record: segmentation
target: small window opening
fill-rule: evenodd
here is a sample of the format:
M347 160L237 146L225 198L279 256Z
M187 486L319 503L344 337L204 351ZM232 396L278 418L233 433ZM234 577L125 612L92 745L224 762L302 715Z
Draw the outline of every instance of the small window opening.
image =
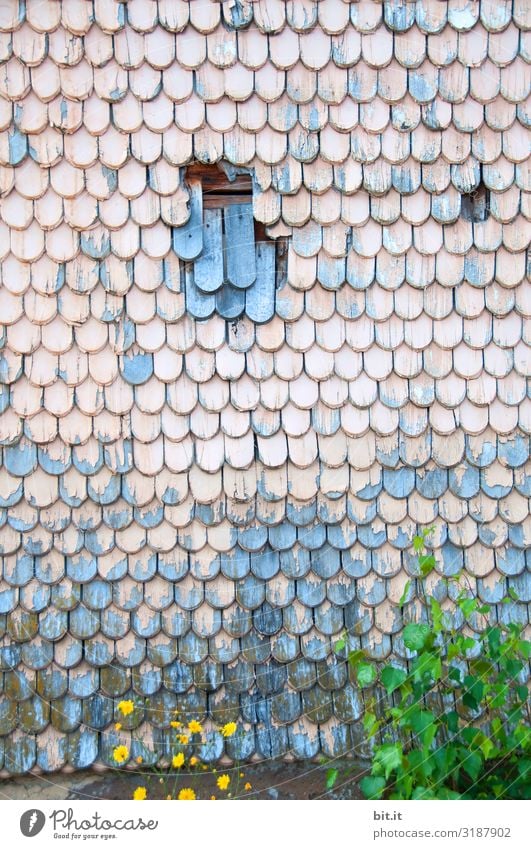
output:
M482 181L479 184L472 192L462 194L461 199L461 215L465 220L473 222L482 222L487 220L490 212L490 193Z
M223 162L219 166L194 163L185 170L184 181L189 190L189 219L180 227L175 227L173 233L173 249L180 259L187 311L197 319L207 318L215 312L228 321L237 321L242 315L259 324L269 321L275 313L276 290L284 285L287 277L287 243L285 238L268 237L265 225L255 219L253 213L253 178L250 172Z
M252 181L249 173L235 173L229 176L222 170L216 166L195 163L186 169L187 178L201 180L204 208L223 208L231 204L252 203Z

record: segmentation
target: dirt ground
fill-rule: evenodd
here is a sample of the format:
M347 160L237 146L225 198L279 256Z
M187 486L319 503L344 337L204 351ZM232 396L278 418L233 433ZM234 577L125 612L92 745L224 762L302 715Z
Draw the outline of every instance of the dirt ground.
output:
M135 788L141 785L147 788L148 798L157 799L174 798L181 787L193 787L198 799L226 799L229 793L232 800L353 800L363 798L357 783L364 771L360 765L333 763L340 770L335 790L326 791L326 773L331 765L311 762L299 762L289 763L268 761L236 767L219 767L214 774L210 766L206 772L199 767L172 772L160 781L159 775L147 770L116 772L111 770L101 773L86 771L66 774L35 776L30 775L0 781L0 801L13 799L56 800L110 799L115 800L131 799ZM220 791L216 785L217 777L228 774L231 780L227 791ZM251 784L251 789L244 790L247 783Z

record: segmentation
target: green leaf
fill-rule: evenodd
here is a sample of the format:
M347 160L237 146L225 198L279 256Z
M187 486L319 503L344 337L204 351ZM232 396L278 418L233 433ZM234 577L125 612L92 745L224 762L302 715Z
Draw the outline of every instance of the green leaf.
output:
M413 548L416 554L424 549L424 539L422 536L416 535L413 538Z
M386 666L381 673L381 679L382 683L385 688L388 695L392 694L395 690L403 684L407 677L407 673L401 668L392 666Z
M496 735L500 734L500 732L503 732L503 725L500 718L495 716L492 720L491 726L493 734Z
M516 659L508 659L505 664L506 671L510 678L514 678L521 672L523 668L523 664L520 660Z
M482 658L475 658L470 661L470 668L473 673L477 676L481 678L486 679L493 669L493 664L486 659Z
M346 641L344 638L340 638L335 642L334 646L334 650L336 653L340 653L344 650L346 645Z
M519 774L525 778L531 780L531 759L525 758L519 760L517 767Z
M498 657L501 645L501 639L502 633L500 627L492 627L487 630L487 638L489 649L495 659Z
M393 771L399 769L402 765L402 759L403 755L401 743L390 743L381 745L376 752L374 758L375 762L379 764L383 769L387 780Z
M362 722L364 729L369 739L373 737L379 729L380 725L380 721L376 717L374 713L368 711L364 714Z
M337 779L339 775L339 770L336 768L331 768L327 770L326 777L326 789L331 790L336 783Z
M517 644L517 648L520 653L528 660L531 656L531 641L525 640L518 640Z
M348 658L348 662L351 667L355 668L359 662L365 658L365 652L362 650L354 650L349 653Z
M458 730L459 724L459 714L455 711L448 711L442 716L450 732L456 734Z
M480 742L480 748L482 752L485 759L488 759L492 753L496 750L496 748L490 738L486 737Z
M456 667L450 667L448 675L449 679L458 683L462 683L462 672L460 668Z
M480 702L484 695L485 689L485 685L481 679L475 678L470 675L466 675L464 681L465 687L467 688L472 696L476 702Z
M377 677L377 670L374 664L366 662L359 662L356 668L356 676L358 683L361 687L367 687L372 685L375 681Z
M432 790L431 789L421 785L418 785L413 791L412 796L412 800L429 800L435 798Z
M422 577L427 577L431 572L436 565L436 561L434 555L422 555L418 557L418 561L421 572Z
M442 672L442 663L439 654L432 652L424 651L415 658L411 665L411 674L415 683L422 684L423 687L431 687L433 683L441 678Z
M469 616L477 610L478 604L477 599L473 598L464 598L457 602L459 606L465 617Z
M526 702L527 699L529 695L527 688L525 685L520 685L516 687L516 693L518 697L518 699L522 702Z
M454 744L450 743L437 748L433 753L432 758L435 764L439 774L445 777L449 777L457 759L458 759L458 749Z
M437 729L435 722L435 717L432 712L420 710L415 716L413 716L410 724L413 731L420 736L423 745L428 748L431 744L435 736Z
M455 657L459 655L460 651L459 647L458 645L454 643L449 643L451 644L448 644L447 654L448 658L449 661L453 660Z
M407 580L406 584L405 584L403 592L399 601L399 605L402 607L406 602L407 598L411 585L411 581Z
M441 787L434 798L436 798L439 800L459 800L463 797L461 794L446 787ZM423 798L429 798L428 796Z
M368 799L380 799L385 788L386 784L386 780L380 776L365 776L360 782L360 787L364 795Z
M435 632L440 632L442 628L442 609L438 601L432 596L429 600L432 617L433 627Z
M483 766L483 759L478 752L471 752L465 748L460 750L462 759L461 764L463 769L470 778L474 781L476 781L480 773Z
M403 641L406 647L417 652L423 648L430 633L430 629L428 625L423 623L410 623L403 629Z

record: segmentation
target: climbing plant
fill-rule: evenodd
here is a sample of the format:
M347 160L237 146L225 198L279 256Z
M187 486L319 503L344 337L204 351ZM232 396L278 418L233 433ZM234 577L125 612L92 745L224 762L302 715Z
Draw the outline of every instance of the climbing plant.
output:
M517 624L502 625L491 621L491 606L482 604L474 594L465 572L445 579L447 585L456 581L456 606L462 613L462 622L475 626L469 629L456 626L455 619L426 588L426 579L436 567L436 558L426 545L434 528L426 528L412 540L418 568L417 585L425 613L424 621L411 621L403 628L402 639L411 656L408 662L396 660L378 666L361 651L349 651L349 635L345 634L335 645L336 652L346 657L359 686L366 694L366 708L363 724L372 748L370 771L360 782L362 792L368 799L531 799L531 736L529 690L527 684L531 644ZM327 789L333 788L342 773L337 767L327 771ZM374 687L378 682L386 696L385 703L374 696ZM409 580L399 603L403 610L411 588ZM511 590L501 603L509 605L517 599Z

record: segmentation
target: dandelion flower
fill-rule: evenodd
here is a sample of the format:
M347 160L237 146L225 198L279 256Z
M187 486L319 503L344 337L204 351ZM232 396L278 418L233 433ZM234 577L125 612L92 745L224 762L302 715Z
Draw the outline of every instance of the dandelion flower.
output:
M147 792L146 788L142 786L138 786L135 790L133 794L133 799L138 801L139 800L145 800L147 796Z
M116 747L113 751L113 755L114 759L117 763L121 764L127 761L129 757L129 750L125 745L121 745Z
M114 727L116 731L120 731L122 727L122 724L118 722L116 722Z
M189 738L186 734L182 734L177 736L178 741L183 745L187 745L189 742Z
M182 752L172 757L172 766L175 768L179 768L184 764L185 760L184 754Z
M252 787L251 783L247 782L244 786L245 791L249 791L253 788Z
M179 793L178 800L196 800L196 795L195 791L191 788L182 788Z
M217 778L217 785L220 790L226 790L228 787L230 783L230 779L229 775L225 774L223 774Z
M134 702L131 700L121 700L118 705L118 709L124 717L134 712Z
M192 756L189 762L192 767L196 765L198 762L198 758L194 756Z
M170 724L171 727L176 729L181 727L182 723L178 721L171 721Z
M202 731L202 726L199 722L195 720L191 720L188 724L188 728L189 732L193 734L196 733L201 733Z
M225 738L233 736L237 729L237 724L234 722L229 722L224 725L221 729L221 733Z

